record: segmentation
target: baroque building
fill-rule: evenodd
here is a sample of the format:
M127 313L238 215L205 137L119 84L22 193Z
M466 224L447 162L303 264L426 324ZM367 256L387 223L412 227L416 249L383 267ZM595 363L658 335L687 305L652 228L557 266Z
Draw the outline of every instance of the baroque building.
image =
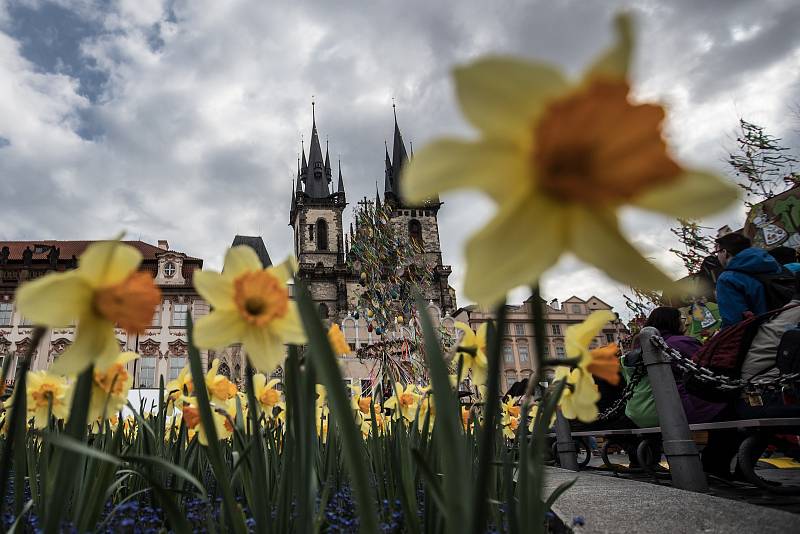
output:
M353 310L361 289L357 272L347 266L347 243L343 215L348 204L340 161L334 188L333 174L327 145L323 156L314 112L312 110L312 131L308 158L303 147L292 192L289 223L293 231L295 254L300 265L296 279L305 281L322 317L340 322ZM385 161L383 202L392 208L390 221L398 235L406 235L421 246L422 251L413 258L414 264L432 274L430 282L420 289L425 299L435 305L444 313L455 310L455 293L448 283L451 267L443 264L438 225L438 213L442 205L438 197L419 204L411 204L404 201L399 194L402 169L408 160L408 154L395 115L392 156L385 146ZM375 203L382 202L379 195Z
M123 241L141 252L143 259L140 270L151 274L162 293L162 302L154 311L152 323L143 333L130 335L121 329L116 329L116 336L121 350L138 352L140 358L128 364L129 370L134 376L134 388L157 388L161 377L168 381L176 377L187 362L187 319L190 313L193 318L208 314L208 306L195 291L192 284L193 273L202 268L203 260L170 249L167 240L160 240L157 246L140 241ZM13 385L14 371L31 344L34 326L15 309L14 296L17 287L25 281L35 279L51 272L63 272L77 267L78 258L93 241L46 241L16 241L0 242L0 359L13 358L6 384ZM66 325L59 328L48 329L39 346L35 348L30 368L34 370L46 369L75 339L76 325ZM201 352L205 364L206 354Z
M527 377L532 373L535 342L533 327L533 302L531 297L520 305L506 305L506 322L503 334L501 371L502 371L502 388L510 388L512 384ZM549 303L542 302L545 321L544 357L562 359L566 357L564 335L569 326L582 322L593 312L599 310L614 311L611 306L594 295L585 300L574 295L560 303L556 298ZM489 320L494 320L494 313L475 304L458 309L454 314L455 319L469 325L474 331ZM628 335L628 330L619 318L605 326L589 346L593 348L611 343L618 343Z

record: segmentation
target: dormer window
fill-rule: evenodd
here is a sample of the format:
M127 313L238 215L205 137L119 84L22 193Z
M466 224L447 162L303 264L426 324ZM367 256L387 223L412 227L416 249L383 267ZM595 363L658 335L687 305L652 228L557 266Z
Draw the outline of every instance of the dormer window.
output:
M167 262L164 266L163 270L164 274L165 277L170 278L174 276L176 274L177 270L175 264L172 262Z
M315 174L315 178L320 179L322 178L322 172L320 171L315 171L314 176Z
M314 168L323 168L323 163L318 161L314 163Z

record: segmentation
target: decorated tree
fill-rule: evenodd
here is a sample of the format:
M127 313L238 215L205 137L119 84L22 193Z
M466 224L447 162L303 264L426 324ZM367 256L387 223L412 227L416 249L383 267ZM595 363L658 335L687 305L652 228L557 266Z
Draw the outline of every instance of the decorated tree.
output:
M697 222L684 219L678 219L679 226L669 229L679 240L683 247L681 248L671 248L670 252L674 253L683 263L689 275L699 272L704 259L714 252L714 238L705 232L711 228L700 226Z
M357 300L353 317L365 321L373 341L357 350L356 356L363 361L374 361L377 365L373 373L373 386L376 382L385 385L392 380L408 384L427 382L419 317L416 304L415 295L432 282L432 273L414 261L423 251L419 243L407 238L391 220L392 206L381 204L378 198L373 202L364 198L354 210L355 228L351 227L347 260L348 266L358 275L361 291L357 291ZM446 335L442 339L446 344L448 340Z
M737 150L729 155L728 161L738 179L738 184L745 192L745 203L750 206L782 192L788 188L800 185L800 174L793 169L800 160L789 153L790 148L781 145L781 139L766 133L764 127L740 119L737 134Z

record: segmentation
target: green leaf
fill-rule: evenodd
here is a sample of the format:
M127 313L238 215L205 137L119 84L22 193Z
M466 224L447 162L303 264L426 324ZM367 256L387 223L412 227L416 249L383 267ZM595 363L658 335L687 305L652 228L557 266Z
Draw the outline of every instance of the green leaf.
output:
M480 431L480 438L477 461L477 467L478 471L476 479L472 510L472 533L477 534L482 534L486 531L487 511L489 506L487 502L489 472L492 468L491 464L500 400L500 374L499 367L502 338L498 333L503 331L506 317L506 307L504 302L496 308L497 325L494 329L490 322L488 345L488 397L485 408L484 419L484 424Z
M188 315L188 354L193 383L202 425L207 437L208 443L206 450L214 475L219 482L218 487L222 494L223 507L230 527L238 534L245 534L247 531L241 510L235 500L231 486L225 482L230 480L230 473L228 467L223 458L214 423L200 355L193 341L193 320Z
M364 445L360 431L356 426L337 360L332 350L316 309L307 290L301 282L295 282L296 296L301 316L309 341L309 348L323 383L327 389L331 415L335 418L336 424L340 431L343 444L344 459L351 477L360 520L360 531L368 533L378 532L378 520L375 503L369 483L366 464L363 455Z

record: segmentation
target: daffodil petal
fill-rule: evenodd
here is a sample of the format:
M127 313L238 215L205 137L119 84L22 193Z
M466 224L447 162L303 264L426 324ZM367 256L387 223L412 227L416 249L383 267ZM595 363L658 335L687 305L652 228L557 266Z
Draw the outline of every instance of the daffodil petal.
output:
M259 258L255 251L250 247L246 245L231 247L227 252L224 262L223 273L226 277L235 278L243 273L261 270L263 267Z
M456 189L473 188L481 190L499 202L505 199L514 198L525 194L533 179L525 180L524 176L531 171L532 166L526 165L526 157L517 145L501 140L483 140L472 142L449 139L441 139L430 144L416 152L404 171L401 196L411 202L420 202L430 198L439 193Z
M195 324L193 332L194 336L194 342L197 347L203 349L215 349L227 346L236 342L241 341L246 328L246 324L236 310L214 310L209 314L198 319Z
M536 119L548 102L563 93L567 86L567 82L559 70L551 66L508 57L492 57L482 59L454 70L457 97L465 117L488 137L502 138L526 146L530 145Z
M286 283L288 280L292 279L297 270L298 266L296 258L293 256L289 256L280 264L276 266L268 268L267 270L277 277L282 283Z
M483 305L492 306L502 301L511 289L524 284L534 284L546 269L555 263L565 247L564 229L566 222L563 217L564 210L553 201L543 196L533 197L517 198L508 204L480 231L471 238L466 247L467 269L465 284L465 293L467 297Z
M568 327L565 333L565 342L567 346L567 356L574 357L580 354L582 349L586 349L591 342L606 324L616 319L616 315L612 312L608 310L596 310L589 315L582 323L576 324Z
M630 203L636 207L661 213L678 218L698 218L707 216L720 211L728 207L739 198L739 188L732 183L721 178L714 174L697 171L687 171L679 176L675 182L651 189Z
M234 300L234 288L230 279L217 273L208 271L199 271L194 273L193 280L194 285L199 294L216 310L233 310L236 306Z
M476 345L476 336L473 330L466 324L457 320L454 324L454 327L459 330L464 334L459 343L462 346L468 347Z
M257 392L264 389L266 382L266 376L262 373L257 373L253 375L253 381L254 391ZM258 393L255 394L258 395Z
M672 284L670 278L643 257L639 251L634 248L620 232L615 215L610 212L602 213L587 209L579 208L570 210L572 227L571 240L571 248L578 258L599 268L612 278L635 287L654 289L664 289Z
M616 42L594 62L588 70L586 80L601 78L614 80L627 79L634 43L632 16L622 13L615 18Z
M130 276L138 267L142 260L142 255L140 251L133 247L117 241L106 241L90 244L79 259L79 265L76 273L84 277L93 288L116 285Z
M113 359L119 352L119 344L114 333L113 325L108 320L85 317L79 322L75 340L54 362L49 370L54 374L67 375L77 375L94 362L105 362L109 359Z
M68 325L81 316L89 312L92 302L93 291L87 281L73 272L65 273L54 273L24 284L18 290L16 296L16 304L20 313L35 324L40 324L54 327Z
M260 371L267 373L272 371L282 363L285 353L284 346L279 339L272 335L267 329L251 327L245 331L243 342L245 351L253 366Z
M284 343L300 345L307 343L307 337L300 318L296 303L294 302L288 302L287 312L283 317L274 319L270 325L270 329L273 333L275 337L280 338Z

